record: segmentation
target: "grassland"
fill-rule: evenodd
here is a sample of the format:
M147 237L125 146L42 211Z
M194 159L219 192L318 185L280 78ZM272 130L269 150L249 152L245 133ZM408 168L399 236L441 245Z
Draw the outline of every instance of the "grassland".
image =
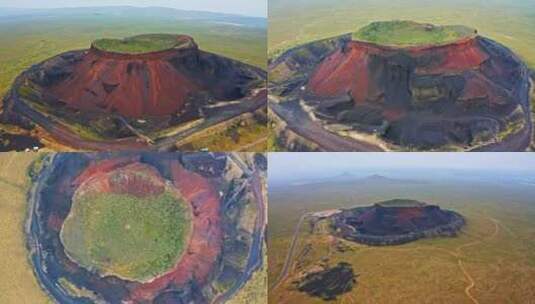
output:
M474 34L474 30L463 26L435 26L427 24L422 24L411 21L384 21L380 22L374 22L360 29L352 35L353 39L363 41L384 45L406 46L427 45L432 45L449 43Z
M93 46L99 49L109 52L131 54L136 54L161 51L174 48L178 45L176 35L164 34L147 34L145 35L140 35L132 37L128 37L123 39L106 39L108 38L99 39L93 42Z
M26 195L29 185L28 169L33 160L37 158L39 154L29 153L0 153L0 197L2 201L0 205L0 256L0 271L2 275L0 279L0 303L44 304L52 303L42 290L33 274L32 268L28 259L28 255L24 233L24 224L27 210Z
M194 138L190 143L179 148L182 150L193 151L197 151L205 149L209 151L237 151L260 152L265 152L268 138L267 134L268 128L261 122L251 119L250 121L236 122L226 129L208 133Z
M476 0L431 1L419 0L394 1L388 0L312 0L304 1L270 0L269 13L270 19L268 41L270 58L276 56L286 49L308 42L353 32L375 21L400 20L412 20L417 22L441 25L458 24L477 29L480 34L493 39L509 47L523 58L531 67L535 67L535 32L531 29L535 28L535 2L518 0L509 1L495 0L483 2Z
M74 201L71 211L65 222L61 233L62 241L69 255L81 265L89 269L97 269L100 273L113 274L129 280L145 281L165 272L172 268L181 255L186 246L191 222L184 202L180 201L168 192L154 197L140 198L132 195L105 193L84 196Z
M299 272L323 260L333 266L340 262L349 262L358 276L357 283L352 291L339 298L337 303L529 303L535 296L535 262L534 243L535 228L532 224L535 219L535 207L531 198L535 191L534 186L506 184L455 183L380 185L347 183L328 187L319 185L299 187L294 191L281 191L270 196L270 224L272 229L268 239L270 251L269 268L269 282L272 289L283 266L296 222L304 212L362 205L395 197L411 197L420 200L439 204L442 208L454 210L464 215L467 220L467 225L458 237L426 239L399 246L372 247L333 238L325 234L311 234L308 225L304 225L299 232L295 254L287 280L270 291L269 303L325 303L320 299L315 299L295 290L291 283ZM341 251L336 248L340 241L347 250ZM307 245L313 248L305 254Z

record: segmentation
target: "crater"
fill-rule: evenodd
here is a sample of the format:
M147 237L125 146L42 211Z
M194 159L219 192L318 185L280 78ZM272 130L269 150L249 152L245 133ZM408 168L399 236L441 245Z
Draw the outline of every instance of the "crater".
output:
M353 40L367 42L385 46L400 47L413 47L429 45L439 45L451 43L460 40L473 37L477 34L477 30L460 25L444 25L446 26L419 23L407 20L400 20L398 21L384 21L374 22L360 29L352 35Z
M511 50L495 41L477 34L476 30L461 26L439 26L408 21L374 22L356 32L309 43L287 51L270 64L270 79L273 94L279 102L270 104L274 112L286 124L286 128L325 151L524 151L529 146L532 134L530 93L531 86L528 68Z
M388 201L381 202L367 207L358 207L342 210L330 216L329 220L333 230L333 234L344 239L373 246L398 245L424 238L439 237L455 237L465 224L465 218L457 212L442 209L436 205L431 205L419 201L403 199L396 199Z
M230 159L226 153L126 153L62 153L45 155L38 171L32 174L34 184L29 197L30 210L27 233L29 253L34 272L43 289L58 303L195 303L223 303L234 296L262 266L265 224L263 198L257 190L263 187L256 167L247 165L254 162L252 155L243 156L252 159L239 159L239 165Z
M191 37L183 35L161 34L145 34L119 39L98 39L93 42L92 47L105 52L120 54L138 54L151 53L174 49L182 49L196 48L196 45Z
M130 281L147 282L171 270L182 255L188 244L191 231L191 211L189 206L177 191L167 187L155 170L139 163L135 163L94 177L80 184L75 192L70 212L63 224L60 237L68 256L79 265L106 276L111 275Z

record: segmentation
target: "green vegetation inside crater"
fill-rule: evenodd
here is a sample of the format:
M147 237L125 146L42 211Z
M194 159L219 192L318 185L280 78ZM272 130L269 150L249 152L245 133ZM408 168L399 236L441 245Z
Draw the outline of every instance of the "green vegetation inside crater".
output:
M118 53L131 54L137 54L161 51L174 48L180 47L180 42L177 35L167 34L148 34L144 35L141 35L119 39L99 39L94 42L93 46L101 50Z
M407 46L441 44L452 42L462 38L468 37L475 34L476 30L463 26L437 26L429 24L418 23L411 21L387 21L385 22L374 22L362 28L353 34L353 39L363 41L384 45Z
M393 200L384 201L376 204L383 207L421 207L425 205L421 202L415 200L405 199L391 199Z
M61 233L61 238L64 246L70 257L86 268L98 271L103 274L116 275L122 278L137 281L145 281L166 272L175 265L186 245L190 227L190 218L184 202L180 201L170 193L166 192L160 195L144 198L129 195L106 193L82 196L72 204L71 213L64 223Z

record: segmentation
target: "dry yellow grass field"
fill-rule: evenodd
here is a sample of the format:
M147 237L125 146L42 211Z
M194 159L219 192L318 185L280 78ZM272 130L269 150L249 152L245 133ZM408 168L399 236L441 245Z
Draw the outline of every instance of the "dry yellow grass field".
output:
M308 225L303 225L298 236L288 275L282 283L275 285L285 261L292 235L292 229L285 229L269 240L270 251L269 268L269 303L327 303L296 290L292 283L298 276L299 272L325 261L331 266L341 262L351 263L357 276L357 282L351 291L337 297L333 303L458 303L463 304L506 303L535 303L535 225L535 206L518 203L511 196L511 201L500 203L483 200L446 203L441 207L458 211L465 216L467 223L458 237L425 239L398 246L373 247L334 238L326 234L311 234ZM336 242L341 242L347 250L342 252L337 250ZM307 245L312 249L308 251L303 250ZM282 216L273 211L277 217Z
M52 303L40 287L33 273L28 257L24 234L24 226L26 215L26 195L29 184L27 169L33 160L37 158L39 154L31 153L0 153L0 257L0 274L0 303L7 304L31 304Z

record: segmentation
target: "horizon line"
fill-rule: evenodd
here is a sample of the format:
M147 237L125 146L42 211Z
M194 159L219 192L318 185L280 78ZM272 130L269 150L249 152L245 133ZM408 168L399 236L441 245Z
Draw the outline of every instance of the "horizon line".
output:
M191 9L193 10L186 9L182 9L174 7L162 6L156 6L148 5L150 6L136 5L96 5L98 6L90 5L82 5L78 6L69 6L47 7L28 7L6 6L0 6L0 13L2 9L32 10L40 10L44 11L48 10L65 9L88 8L145 8L143 9L151 8L157 8L170 9L178 11L192 12L207 13L218 14L223 15L234 16L251 18L268 19L267 13L266 11L266 16L254 15L249 15L238 13L224 12L205 10Z

